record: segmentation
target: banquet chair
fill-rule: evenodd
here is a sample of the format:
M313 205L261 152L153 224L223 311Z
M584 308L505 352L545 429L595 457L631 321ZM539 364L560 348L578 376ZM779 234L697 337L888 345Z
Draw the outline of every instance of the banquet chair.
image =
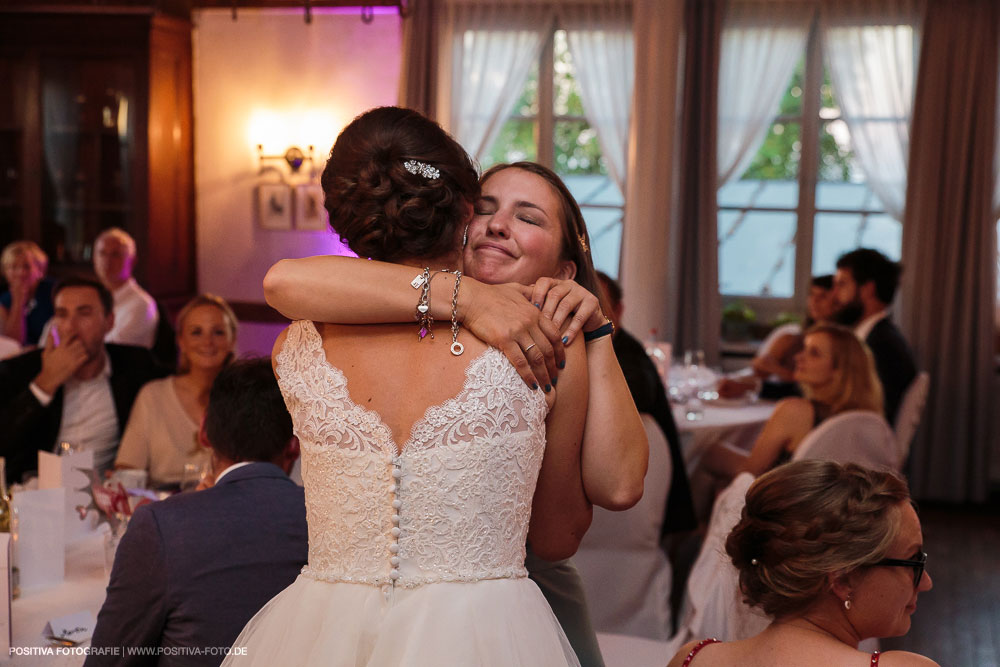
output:
M901 468L901 461L895 432L882 415L870 411L850 410L828 418L806 435L795 450L791 460L816 459L828 460L844 463L854 463L873 468L887 468L898 472Z
M672 582L672 570L666 554L660 546L661 531L672 474L671 458L666 438L656 421L649 414L641 414L649 443L649 464L642 498L636 505L625 511L613 512L595 506L592 523L573 560L582 578L594 628L598 631L663 640L669 637L671 628L670 597Z
M930 380L928 371L921 371L905 391L897 414L895 430L900 463L901 467L907 459L911 443L921 420L929 390Z
M713 637L723 641L730 641L747 638L761 632L771 620L760 610L746 604L739 589L738 573L725 551L725 542L732 529L739 520L745 501L746 491L755 479L751 473L742 472L716 498L704 541L688 578L678 631L670 640L669 655L691 640Z

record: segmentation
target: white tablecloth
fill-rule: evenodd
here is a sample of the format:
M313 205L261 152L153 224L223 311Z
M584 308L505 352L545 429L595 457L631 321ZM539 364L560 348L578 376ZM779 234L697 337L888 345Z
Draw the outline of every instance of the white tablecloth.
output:
M702 455L707 448L718 442L727 442L735 446L749 450L763 426L773 413L775 406L774 402L762 401L742 405L736 404L724 404L705 401L703 419L693 421L686 419L684 406L673 405L673 414L682 438L682 449L689 473L695 468Z
M104 560L104 533L96 533L67 547L65 577L63 583L47 588L22 591L22 596L12 602L12 623L13 647L50 647L50 643L44 639L42 631L48 620L84 610L90 610L95 618L104 600L108 581ZM6 659L0 658L2 664L17 665L74 666L83 665L84 655L73 653L76 649L69 649L62 655L37 656L13 655ZM81 646L90 646L88 642Z

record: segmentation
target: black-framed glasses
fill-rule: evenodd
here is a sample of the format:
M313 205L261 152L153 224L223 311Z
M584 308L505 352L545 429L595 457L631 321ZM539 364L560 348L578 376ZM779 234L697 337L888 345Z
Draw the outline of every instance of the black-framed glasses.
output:
M873 566L912 567L914 571L914 589L918 588L920 584L925 568L928 556L926 552L922 552L914 559L899 559L887 558L873 564Z

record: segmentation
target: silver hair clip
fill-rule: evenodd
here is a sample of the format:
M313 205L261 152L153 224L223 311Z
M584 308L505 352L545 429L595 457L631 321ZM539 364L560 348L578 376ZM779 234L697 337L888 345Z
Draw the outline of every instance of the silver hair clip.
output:
M407 160L402 164L406 170L412 174L422 176L428 179L436 179L440 177L440 173L438 169L428 164L414 160Z

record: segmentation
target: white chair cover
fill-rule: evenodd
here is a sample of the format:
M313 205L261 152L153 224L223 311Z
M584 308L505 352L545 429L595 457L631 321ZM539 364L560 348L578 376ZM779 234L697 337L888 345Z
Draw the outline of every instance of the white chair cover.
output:
M672 472L671 459L666 439L655 420L649 414L641 414L651 450L643 497L634 507L621 512L612 512L595 506L593 521L573 561L582 577L593 624L597 632L622 634L666 641L671 628L670 603L672 572L668 559L659 545Z
M746 491L755 479L753 475L744 471L716 498L704 543L690 573L678 633L670 640L671 648L667 655L674 653L685 643L692 640L712 637L725 641L744 639L760 633L772 620L760 610L744 603L739 587L737 572L725 550L725 542L732 529L739 520L745 501Z
M879 414L868 411L853 410L841 413L829 418L807 434L793 454L792 460L815 459L829 460L844 463L855 463L872 468L887 468L899 472L901 464L898 451L896 435L887 421Z
M922 417L928 394L930 380L928 372L922 370L911 383L904 395L898 411L895 428L900 467L905 463L912 441Z
M801 325L797 323L788 323L777 327L772 330L762 342L756 353L757 358L763 357L770 353L771 349L777 340L783 336L788 335L799 335L803 332Z

